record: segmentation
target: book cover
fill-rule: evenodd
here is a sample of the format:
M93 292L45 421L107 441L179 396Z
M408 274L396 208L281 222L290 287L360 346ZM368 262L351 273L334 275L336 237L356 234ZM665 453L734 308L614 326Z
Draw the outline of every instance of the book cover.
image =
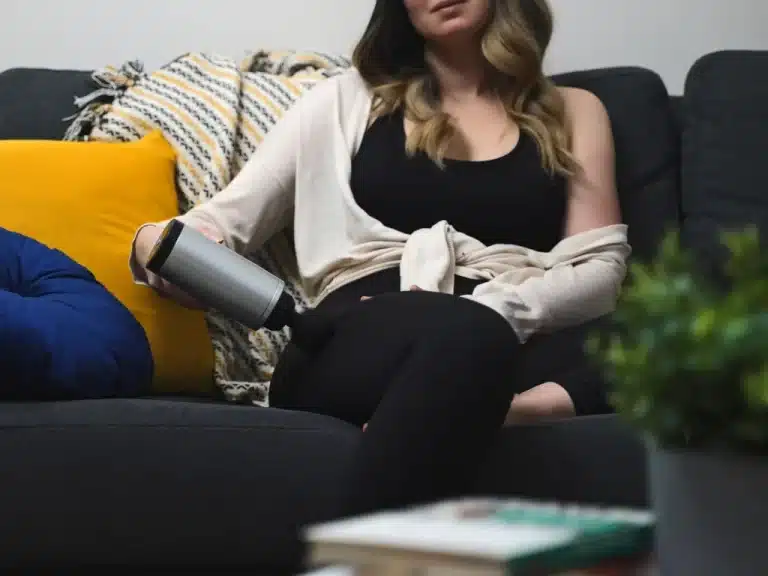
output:
M455 570L459 573L484 575L553 574L600 566L604 562L648 555L652 547L654 517L645 511L601 509L536 503L516 500L473 499L448 502L396 512L388 512L311 527L307 532L313 560L319 563L336 563L357 566L401 565L413 568Z

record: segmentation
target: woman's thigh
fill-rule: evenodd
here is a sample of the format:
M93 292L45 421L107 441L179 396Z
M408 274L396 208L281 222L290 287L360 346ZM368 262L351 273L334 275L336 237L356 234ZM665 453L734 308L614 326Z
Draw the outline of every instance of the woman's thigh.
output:
M319 352L309 354L291 345L277 367L271 390L272 404L280 407L324 413L361 425L371 417L406 362L410 363L416 350L420 350L426 368L413 377L430 379L430 372L445 370L474 370L477 379L485 378L488 371L494 371L493 378L508 378L510 389L514 388L516 379L513 371L519 346L513 330L497 313L477 303L450 295L421 292L402 292L378 296L364 302L354 303L332 320L335 324L333 336ZM499 371L490 358L505 355L508 348L508 359L502 358L504 374L495 374ZM311 313L324 314L323 309Z

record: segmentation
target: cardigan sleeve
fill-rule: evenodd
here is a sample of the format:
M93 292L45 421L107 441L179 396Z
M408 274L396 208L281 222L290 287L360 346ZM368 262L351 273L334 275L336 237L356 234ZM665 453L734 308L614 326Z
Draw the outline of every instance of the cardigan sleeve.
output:
M312 125L312 115L325 114L333 107L338 76L324 81L298 100L274 126L242 169L224 189L209 200L193 208L177 219L200 230L239 253L243 253L258 249L274 234L289 224L293 210L297 164L300 155L324 153L324 147L302 129L304 125ZM146 283L145 272L138 265L132 248L130 266L135 280L140 283ZM163 226L168 222L147 223L140 228L153 225Z
M519 277L519 273L502 274L478 286L468 298L490 307L503 316L512 326L521 341L525 343L534 333L550 331L577 325L610 313L614 310L627 269L626 263L631 251L626 239L626 226L618 225L585 233L593 238L600 237L599 241L576 246L581 240L575 237L565 240L552 251L550 261L534 273L528 274L522 282L510 280Z
M194 208L179 218L185 223L203 228L234 250L241 253L258 249L275 233L289 224L293 210L297 164L300 156L324 153L325 147L302 127L313 125L313 115L327 114L334 106L337 90L338 76L322 82L301 98L284 115L271 130L242 169L227 187L208 201Z

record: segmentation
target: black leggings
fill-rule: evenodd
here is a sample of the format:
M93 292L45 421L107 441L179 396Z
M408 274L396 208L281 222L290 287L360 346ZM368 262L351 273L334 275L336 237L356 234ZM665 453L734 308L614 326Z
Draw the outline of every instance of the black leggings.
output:
M271 387L272 406L327 414L360 426L369 422L351 469L340 515L356 514L458 495L470 485L475 473L503 422L516 389L512 378L520 348L515 333L500 315L488 308L460 297L432 293L406 292L381 295L365 302L359 302L339 318L333 337L319 353L310 356L291 346L279 364Z
M360 426L369 423L341 494L345 495L339 513L343 516L457 496L470 488L481 463L500 430L514 395L546 380L540 366L557 364L544 346L533 352L541 361L525 362L524 346L520 344L512 328L499 314L484 306L458 296L421 292L397 292L382 294L364 302L357 301L365 286L357 286L347 298L331 298L310 314L324 316L335 325L334 335L320 352L308 353L291 344L284 353L273 376L270 394L271 406L326 414Z

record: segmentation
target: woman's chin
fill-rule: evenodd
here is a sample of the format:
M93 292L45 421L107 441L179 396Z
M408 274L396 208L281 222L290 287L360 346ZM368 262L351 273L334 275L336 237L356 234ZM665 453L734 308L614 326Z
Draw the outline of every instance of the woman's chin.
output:
M476 28L473 23L461 18L455 18L445 22L430 35L430 41L442 44L456 42L476 41Z

